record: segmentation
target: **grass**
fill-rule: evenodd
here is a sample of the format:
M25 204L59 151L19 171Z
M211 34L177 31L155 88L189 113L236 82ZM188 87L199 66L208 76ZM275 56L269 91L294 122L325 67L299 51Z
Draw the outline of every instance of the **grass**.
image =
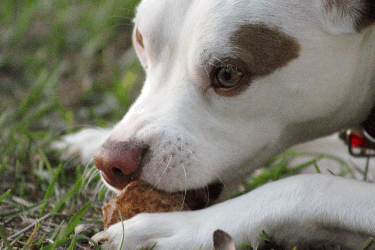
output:
M50 144L64 134L76 131L83 127L96 126L104 127L120 119L124 114L136 95L137 90L144 77L138 61L130 50L131 44L132 17L138 0L117 1L113 0L75 1L43 0L30 0L22 1L6 0L1 2L0 16L0 87L0 246L10 249L88 249L91 236L103 229L101 207L107 195L106 190L100 186L99 176L88 166L80 165L74 157L61 162L59 153L49 150ZM247 192L267 182L292 174L309 165L318 166L317 162L324 157L330 157L323 155L309 155L312 159L304 164L289 169L288 164L299 155L292 152L288 152L270 161L259 175L250 177L242 192Z
M133 100L132 85L142 82L143 76L138 60L130 53L132 24L131 20L138 0L115 1L111 0L80 1L36 0L21 1L5 0L0 9L0 105L0 177L0 233L1 243L8 248L27 249L87 249L90 237L96 232L102 230L101 209L103 197L106 193L97 188L99 177L86 166L79 165L77 159L60 160L58 153L49 150L49 145L63 134L75 131L83 126L108 126L108 122L119 120Z

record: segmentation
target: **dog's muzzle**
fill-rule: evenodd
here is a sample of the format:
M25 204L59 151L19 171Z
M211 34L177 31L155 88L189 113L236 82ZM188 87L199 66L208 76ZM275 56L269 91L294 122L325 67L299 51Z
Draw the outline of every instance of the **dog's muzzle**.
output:
M143 165L147 163L150 153L149 147L148 145L131 142L121 142L108 140L97 150L94 156L95 167L101 170L102 176L107 183L116 189L121 190L127 186L131 181L139 179L142 172ZM210 205L216 200L218 199L223 189L223 184L220 182L214 182L203 188L181 191L183 195L184 200L191 210L196 210L201 209Z

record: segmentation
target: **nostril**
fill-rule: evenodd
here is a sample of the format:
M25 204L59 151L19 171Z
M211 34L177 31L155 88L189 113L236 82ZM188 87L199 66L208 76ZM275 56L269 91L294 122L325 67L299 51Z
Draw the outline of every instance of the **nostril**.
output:
M148 146L146 145L127 142L110 141L106 141L96 152L94 158L95 167L102 171L102 175L107 182L111 185L119 189L129 181L139 177L137 177L140 173L141 167L143 164L147 154Z
M121 169L117 168L112 168L111 173L112 171L112 175L121 177L125 177L126 176L122 171Z
M107 141L97 150L94 157L94 161L97 168L103 171L110 171L114 168L126 175L133 173L138 166L138 162L139 150L136 148L131 148L131 146L123 142Z

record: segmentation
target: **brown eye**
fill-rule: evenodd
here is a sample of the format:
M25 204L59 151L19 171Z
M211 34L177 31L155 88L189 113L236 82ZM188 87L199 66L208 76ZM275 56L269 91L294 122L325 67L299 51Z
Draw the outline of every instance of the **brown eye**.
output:
M143 39L143 38L139 30L138 29L137 27L135 34L137 43L143 48L144 48Z
M223 88L230 88L234 87L240 83L242 78L243 78L244 74L243 72L237 70L236 68L232 67L221 67L223 68L219 68L216 73L216 80L218 85Z

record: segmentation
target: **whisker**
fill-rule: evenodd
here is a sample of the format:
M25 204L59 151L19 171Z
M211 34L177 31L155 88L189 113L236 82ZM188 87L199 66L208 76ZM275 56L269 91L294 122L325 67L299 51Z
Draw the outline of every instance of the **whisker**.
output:
M184 192L183 196L183 200L180 210L182 210L184 206L187 193L186 183L187 177L186 170L183 164L181 164L181 166L184 172L185 181L184 184L185 182L185 187L183 188ZM180 185L181 187L181 182Z
M89 188L90 183L99 175L100 175L99 169L98 171L96 168L92 168L90 169L86 171L85 171L83 175L84 175L84 181L85 185L84 190L88 190Z
M104 184L103 186L105 187L102 187L107 189L104 195L104 199L107 200L109 200L115 197L113 196L114 192L112 190L108 189L106 185Z
M165 167L163 172L160 176L158 180L149 191L151 191L156 188L157 184L158 184L168 168L172 158L172 156L170 156L170 158L166 167Z
M103 182L99 181L96 183L96 185L94 189L95 190L94 197L99 195L100 191L104 188L106 188L105 184Z
M221 183L222 183L227 196L230 196L230 191L225 184L222 178L215 172L214 173L217 177L217 178L220 182ZM189 151L192 154L195 160L203 164L205 163L201 160L197 159L195 155L191 150L187 149L185 150Z
M197 160L199 162L204 162L199 160L195 157L195 154L189 149L185 149L190 152L196 161Z
M210 194L209 191L209 187L207 184L204 188L206 191L207 189L207 198L208 196L207 201L205 207L208 207L210 199L208 198L210 197L209 194Z
M221 184L223 184L223 186L227 196L230 197L231 194L230 191L220 176L215 172L214 173L217 177Z

